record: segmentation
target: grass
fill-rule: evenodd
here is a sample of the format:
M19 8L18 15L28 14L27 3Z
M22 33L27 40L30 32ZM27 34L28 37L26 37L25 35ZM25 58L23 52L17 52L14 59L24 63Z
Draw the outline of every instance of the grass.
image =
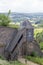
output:
M25 58L31 61L40 65L43 65L43 58L37 57L28 56Z
M9 62L5 60L1 60L0 58L0 65L25 65L23 64L18 61L9 61Z
M9 24L8 27L15 28L19 28L20 26L16 24Z
M37 28L39 26L37 24L33 24L31 25L35 27L33 28Z
M10 61L4 60L6 59L2 56L0 56L0 65L26 65L24 64L23 64L16 60L14 61Z
M5 59L3 56L0 56L0 65L26 65L24 64L23 64L16 60L14 61L9 61L9 62L6 60Z
M37 33L41 33L43 30L43 28L35 28L34 31L34 36L35 38Z
M23 64L18 61L11 61L10 63L13 65L26 65L24 64Z

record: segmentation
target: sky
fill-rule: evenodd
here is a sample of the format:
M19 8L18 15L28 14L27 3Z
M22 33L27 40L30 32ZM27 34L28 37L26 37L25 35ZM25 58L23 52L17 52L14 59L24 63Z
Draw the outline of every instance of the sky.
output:
M15 12L26 13L32 13L43 12L43 0L0 0L0 12L9 12L7 11L11 10L11 12Z

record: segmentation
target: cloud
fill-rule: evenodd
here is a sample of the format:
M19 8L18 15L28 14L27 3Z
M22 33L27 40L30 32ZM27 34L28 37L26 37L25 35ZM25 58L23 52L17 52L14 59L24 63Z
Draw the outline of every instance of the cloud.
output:
M23 13L28 12L43 12L43 0L1 0L0 3L0 12L8 12L9 9L14 12L25 12Z

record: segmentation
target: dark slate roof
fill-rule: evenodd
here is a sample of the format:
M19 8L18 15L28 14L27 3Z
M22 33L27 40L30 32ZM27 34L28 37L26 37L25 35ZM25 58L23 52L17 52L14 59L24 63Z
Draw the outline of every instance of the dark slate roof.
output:
M18 29L15 29L7 27L0 27L0 45L4 45L2 44L6 45L6 42L8 44L11 40L13 37L14 36L16 36L17 30Z
M28 20L24 20L21 24L22 27L29 28L33 28L33 27L29 21Z

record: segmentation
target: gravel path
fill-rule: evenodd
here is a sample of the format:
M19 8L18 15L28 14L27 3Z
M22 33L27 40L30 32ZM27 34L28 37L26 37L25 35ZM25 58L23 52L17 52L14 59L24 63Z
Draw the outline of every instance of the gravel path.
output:
M18 61L24 64L29 65L40 65L35 63L34 63L31 61L29 61L23 58L18 58Z

